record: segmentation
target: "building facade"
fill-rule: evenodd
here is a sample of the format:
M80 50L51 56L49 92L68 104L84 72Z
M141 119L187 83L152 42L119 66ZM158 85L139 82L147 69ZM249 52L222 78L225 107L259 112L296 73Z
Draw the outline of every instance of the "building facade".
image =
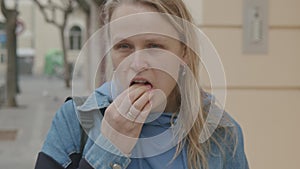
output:
M18 9L20 13L18 19L17 38L18 42L17 43L18 49L17 53L19 57L33 57L33 62L32 73L36 75L42 75L44 71L45 60L45 56L47 52L55 49L61 50L61 40L59 30L53 25L46 22L41 12L38 7L33 1L29 0L23 0L19 2ZM87 38L86 22L86 18L85 14L78 5L75 5L74 10L70 16L68 20L67 25L65 31L65 37L68 54L69 62L74 63L78 54L80 50ZM0 26L0 32L1 50L0 55L1 53L2 70L5 65L6 55L4 43L5 39L5 33L4 26ZM4 22L4 17L0 15L0 21Z

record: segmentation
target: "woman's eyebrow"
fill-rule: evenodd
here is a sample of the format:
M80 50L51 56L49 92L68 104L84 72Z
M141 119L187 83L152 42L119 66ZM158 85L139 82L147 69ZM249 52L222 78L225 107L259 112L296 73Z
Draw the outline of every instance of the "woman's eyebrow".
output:
M168 42L168 38L163 36L152 36L150 37L147 35L146 34L144 38L142 34L141 36L145 39L143 41L147 43L160 42ZM115 44L116 44L123 41L130 41L131 38L136 38L134 37L128 37L118 36L114 36L112 39L112 43Z
M127 38L121 37L116 37L112 38L112 43L115 44L116 44L123 41L128 41L128 36Z
M150 38L146 38L145 42L149 43L154 42L166 42L169 40L167 38L163 37L148 37Z

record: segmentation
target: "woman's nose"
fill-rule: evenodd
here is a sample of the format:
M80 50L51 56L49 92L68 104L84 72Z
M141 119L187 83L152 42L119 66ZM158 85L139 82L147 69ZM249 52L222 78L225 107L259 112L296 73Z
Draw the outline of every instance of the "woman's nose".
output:
M133 57L132 60L130 67L136 72L139 72L149 68L149 64L147 63L146 56L143 56L143 52L141 52L137 51L139 52L134 53L132 57Z

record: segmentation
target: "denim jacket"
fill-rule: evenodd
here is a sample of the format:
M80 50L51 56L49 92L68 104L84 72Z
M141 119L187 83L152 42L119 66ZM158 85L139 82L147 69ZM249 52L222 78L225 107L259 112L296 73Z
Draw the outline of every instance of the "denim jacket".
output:
M101 121L103 117L101 113L105 108L109 106L112 101L110 94L110 83L106 83L99 88L86 100L84 104L80 106L76 106L73 101L66 102L57 112L52 122L52 124L37 160L35 168L38 169L61 169L65 168L70 169L124 169L128 167L132 160L130 157L125 156L108 140L100 132ZM236 131L236 142L230 139L222 142L220 146L224 148L225 158L220 154L222 154L219 146L213 143L211 145L211 151L207 156L209 169L249 169L244 150L244 145L241 127L226 113L223 114L230 118L230 121L225 121L221 119L220 124L230 128ZM80 128L79 113L92 113L94 126L89 131L89 137L85 145L83 152L80 152L80 142L82 129ZM211 104L214 97L206 93L204 94L203 105L204 108ZM185 148L182 153L183 155L184 163L187 164L187 154ZM222 129L216 129L213 134L218 134L222 135Z

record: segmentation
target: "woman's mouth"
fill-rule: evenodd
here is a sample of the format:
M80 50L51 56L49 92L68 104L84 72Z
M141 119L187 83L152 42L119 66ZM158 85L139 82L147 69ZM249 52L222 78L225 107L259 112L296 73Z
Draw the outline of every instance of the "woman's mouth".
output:
M131 81L130 86L137 84L144 85L150 85L151 87L152 89L153 87L153 86L148 80L144 79L139 79L141 78L137 79L135 78Z

